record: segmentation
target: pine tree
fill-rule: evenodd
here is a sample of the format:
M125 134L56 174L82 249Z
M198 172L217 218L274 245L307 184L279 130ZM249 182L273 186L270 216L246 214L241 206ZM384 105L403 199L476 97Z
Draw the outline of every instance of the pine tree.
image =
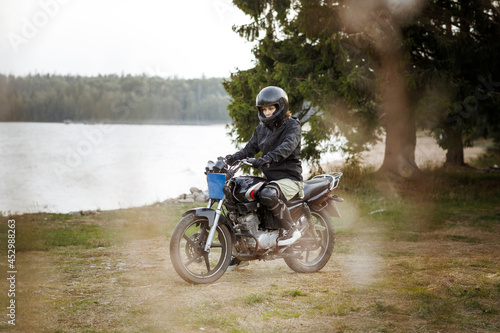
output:
M242 143L249 139L257 122L254 100L260 89L268 85L279 85L287 91L291 100L291 109L304 123L308 121L310 130L303 132L303 158L316 162L326 150L340 148L352 156L365 149L381 132L385 134L386 146L382 171L400 177L410 177L420 174L414 158L417 126L432 130L441 146L447 150L447 164L463 164L463 146L479 135L490 135L500 142L498 107L499 99L500 74L497 57L499 53L499 2L490 0L467 0L463 1L435 0L397 2L384 0L306 1L240 0L233 3L252 19L252 23L233 28L243 37L257 43L254 52L256 67L235 73L223 84L230 95L229 114L233 121L231 129L238 143ZM334 136L344 136L348 141L343 147L330 147Z
M421 15L410 25L404 29L404 38L408 40L411 62L415 67L416 86L415 103L419 110L421 125L432 130L440 146L447 150L446 165L464 165L464 147L480 136L493 136L500 143L498 110L500 106L500 71L498 57L500 50L500 5L498 1L480 0L453 1L447 0L428 0Z
M248 139L257 121L254 112L253 100L260 89L268 85L278 85L287 91L290 97L292 110L303 123L308 122L310 129L303 134L303 157L316 163L325 151L340 148L352 158L365 149L369 143L373 143L379 131L379 116L385 116L387 139L386 156L383 171L411 177L417 169L413 158L415 146L415 129L413 116L405 100L388 100L394 94L388 90L391 86L400 89L400 97L406 93L406 84L399 71L405 67L401 56L399 34L391 31L400 27L394 22L390 22L382 15L387 12L392 16L387 7L364 7L355 1L267 1L235 1L236 5L253 19L252 23L234 29L249 40L259 40L254 52L257 61L255 67L246 71L239 71L223 84L232 98L229 108L230 115L234 122L232 130L238 143ZM344 136L348 141L341 147L331 147L332 138ZM377 35L371 35L363 29L368 26L381 32ZM349 19L353 9L361 20L356 22Z

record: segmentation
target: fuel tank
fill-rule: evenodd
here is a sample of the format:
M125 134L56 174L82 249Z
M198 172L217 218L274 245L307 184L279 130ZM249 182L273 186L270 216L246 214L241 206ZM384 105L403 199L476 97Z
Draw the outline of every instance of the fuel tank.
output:
M262 188L268 181L264 178L252 176L241 176L233 179L232 182L234 183L233 190L233 195L237 201L245 203L251 202L257 200L257 196L259 192Z

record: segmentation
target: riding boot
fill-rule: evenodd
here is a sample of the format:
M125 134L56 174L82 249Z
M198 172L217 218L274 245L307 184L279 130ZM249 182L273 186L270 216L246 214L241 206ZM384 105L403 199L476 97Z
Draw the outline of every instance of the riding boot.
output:
M282 229L289 230L293 228L293 221L289 211L287 207L283 201L279 199L278 198L278 203L273 207L269 209L272 213L274 217L275 217L280 221Z
M296 242L302 236L301 232L294 227L293 221L289 211L283 201L279 200L278 204L272 208L269 209L275 217L279 219L284 230L284 235L278 241L278 246L287 246L292 244Z

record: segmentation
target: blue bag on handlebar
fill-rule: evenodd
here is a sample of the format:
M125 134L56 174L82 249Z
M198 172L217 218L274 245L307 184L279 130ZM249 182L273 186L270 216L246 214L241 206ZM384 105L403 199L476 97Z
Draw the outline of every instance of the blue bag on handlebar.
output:
M222 199L224 196L223 190L223 186L225 185L226 180L226 176L225 174L215 173L208 173L207 176L209 194L209 198L212 199Z

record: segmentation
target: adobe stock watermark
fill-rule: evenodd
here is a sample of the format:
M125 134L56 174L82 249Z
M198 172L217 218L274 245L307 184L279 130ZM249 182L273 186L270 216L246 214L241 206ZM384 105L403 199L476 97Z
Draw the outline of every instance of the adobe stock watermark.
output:
M461 103L456 103L454 109L456 113L450 121L451 122L455 120L459 117L464 119L468 119L474 113L479 109L480 101L483 101L489 98L491 93L495 92L495 88L500 86L500 82L494 82L492 79L492 74L489 74L487 78L481 76L477 76L480 83L476 86L475 90L474 95L467 96Z
M59 181L63 181L63 176L81 166L89 156L93 154L96 149L103 143L107 135L111 134L115 128L111 123L116 123L121 121L125 121L132 111L138 107L140 103L144 101L148 96L149 88L147 81L148 77L166 77L169 73L161 71L157 65L154 70L150 67L147 68L147 75L134 87L131 90L127 95L111 103L111 110L114 115L113 120L105 119L100 123L96 125L84 126L80 133L83 138L74 146L67 145L64 155L64 163L57 163L54 171L57 175Z
M212 5L218 16L220 20L224 20L227 14L232 12L236 12L237 9L235 5L233 5L231 0L216 0L214 1L213 1Z
M496 87L500 87L500 82L493 81L492 74L489 74L487 78L478 75L478 81L480 82L476 87L474 91L474 95L467 96L462 102L456 102L453 107L454 114L447 114L442 116L444 121L451 125L452 130L458 130L461 122L466 120L473 116L475 112L477 112L480 106L480 102L492 97L492 94L495 93ZM398 157L399 163L399 173L405 177L411 177L417 170L414 165L400 156ZM449 139L445 132L441 132L438 141L438 143L442 145Z
M453 105L453 112L443 116L443 119L446 123L451 124L451 129L456 130L459 128L461 123L472 117L478 110L480 106L480 102L489 98L493 98L492 94L496 93L496 88L500 86L500 82L493 81L491 72L486 79L480 75L477 77L479 82L474 91L474 95L470 95L464 98L463 102L458 102ZM445 143L448 139L447 134L444 132L440 133L439 142L441 144Z
M60 13L61 6L66 4L72 0L40 0L38 3L39 9L29 17L23 17L19 30L19 32L9 32L7 37L11 46L15 52L18 52L21 45L26 44L38 35L41 30L48 25L51 20Z

